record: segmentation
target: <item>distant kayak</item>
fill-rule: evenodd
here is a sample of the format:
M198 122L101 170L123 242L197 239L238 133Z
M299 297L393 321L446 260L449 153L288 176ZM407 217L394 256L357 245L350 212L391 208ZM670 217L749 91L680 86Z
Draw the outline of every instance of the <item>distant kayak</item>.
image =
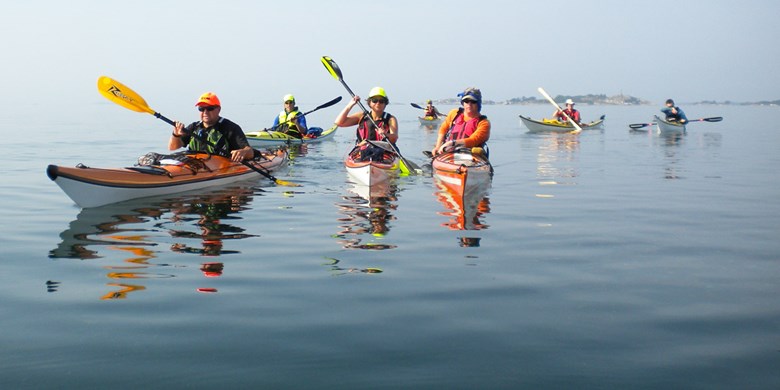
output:
M333 138L339 126L333 125L332 127L326 130L322 131L322 128L314 127L310 129L310 133L314 130L318 129L321 131L319 135L315 136L310 136L308 135L303 138L297 138L289 135L283 132L275 131L257 131L245 133L247 139L252 147L265 147L286 144L297 144L319 142Z
M561 122L557 120L549 119L544 119L541 121L534 120L529 117L525 117L519 114L521 121L530 132L568 132L575 131L574 126L568 122ZM589 129L594 130L598 129L599 130L603 129L605 115L602 115L598 120L588 123L582 123L581 126L584 131Z
M442 117L438 117L427 116L423 117L418 117L419 121L421 125L425 125L434 126L440 124L442 121Z
M263 178L263 176L241 163L235 163L224 157L200 153L183 155L178 160L164 159L155 165L121 168L92 168L80 164L75 167L64 167L50 164L46 170L48 177L53 181L78 205L83 208L95 207L137 198L171 194L227 184L244 180ZM263 152L263 156L246 162L258 169L268 173L284 165L289 158L285 149L272 152Z
M655 122L659 133L664 134L684 133L686 130L686 125L678 122L673 122L667 121L663 119L656 115L655 118Z

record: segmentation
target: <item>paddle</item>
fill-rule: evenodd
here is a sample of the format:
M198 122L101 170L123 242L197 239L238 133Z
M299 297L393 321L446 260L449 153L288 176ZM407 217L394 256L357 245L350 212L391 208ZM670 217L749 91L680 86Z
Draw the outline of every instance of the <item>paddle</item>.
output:
M343 74L337 64L329 57L323 56L321 61L325 67L334 78L341 82L341 83L353 98L356 96L354 93L346 83L343 78ZM399 156L401 172L407 174L418 174L422 172L419 166L403 157L400 152L393 143L387 140L393 152ZM358 104L363 111L374 126L377 128L379 127L373 119L368 111L361 101L358 100ZM377 146L369 141L372 145Z
M412 107L417 108L422 110L426 110L426 108L420 106L415 103L410 103ZM436 114L436 118L440 117L445 115L441 113L436 109L435 109L437 116Z
M685 124L692 122L702 122L700 121L709 122L718 122L723 120L723 118L721 117L711 117L707 118L704 118L689 120ZM629 124L630 129L637 129L657 124L654 122L650 122L652 123L647 123Z
M100 93L109 100L121 106L133 111L151 114L165 122L173 126L174 122L152 109L148 105L142 97L130 88L106 76L101 76L98 80L97 86ZM283 181L276 178L269 173L245 161L241 161L242 164L271 180L278 185L298 187L299 184ZM200 138L199 140L215 148L215 145L207 140ZM256 149L254 153L260 153Z
M329 107L341 101L343 97L339 96L332 100L321 105L311 110L297 116L296 118L305 116L314 112L321 109ZM264 129L262 130L268 132L273 131L282 125L290 121L286 121L278 124L269 129Z
M572 131L572 133L578 133L582 131L582 128L571 118L564 112L561 108L550 96L542 87L539 87L538 90L546 99L560 111L561 111L564 115L575 128L576 130Z

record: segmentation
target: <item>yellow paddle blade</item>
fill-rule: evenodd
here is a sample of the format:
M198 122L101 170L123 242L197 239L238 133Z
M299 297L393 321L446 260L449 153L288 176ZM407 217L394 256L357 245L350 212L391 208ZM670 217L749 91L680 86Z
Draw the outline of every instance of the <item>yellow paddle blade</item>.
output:
M337 65L330 57L324 56L321 59L321 61L330 74L336 79L339 80L341 79L341 74L340 70Z
M102 76L98 78L97 86L100 93L109 100L128 109L139 112L154 114L156 112L150 108L142 97L128 87L106 76Z
M301 185L296 183L285 181L279 179L275 179L274 182L278 185L292 187L301 187Z
M402 175L409 175L411 172L407 165L405 163L403 159L400 159L399 162L399 168Z

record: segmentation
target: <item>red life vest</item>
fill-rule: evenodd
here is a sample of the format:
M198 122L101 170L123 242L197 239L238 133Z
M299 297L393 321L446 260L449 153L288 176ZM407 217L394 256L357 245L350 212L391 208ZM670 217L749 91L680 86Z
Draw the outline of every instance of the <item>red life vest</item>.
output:
M359 120L357 131L357 141L359 142L363 140L380 141L384 139L376 132L372 121L367 118L371 114L366 114ZM375 120L376 124L385 130L389 130L389 120L393 116L385 111L379 120Z
M461 108L456 115L448 132L446 141L464 139L470 137L475 132L480 121L487 118L486 116L482 115L476 118L471 119L468 121L464 121L463 109Z
M580 117L579 112L575 109L571 109L567 108L563 110L563 113L557 113L556 118L561 122L567 122L567 119L564 113L567 115L576 122L580 123Z

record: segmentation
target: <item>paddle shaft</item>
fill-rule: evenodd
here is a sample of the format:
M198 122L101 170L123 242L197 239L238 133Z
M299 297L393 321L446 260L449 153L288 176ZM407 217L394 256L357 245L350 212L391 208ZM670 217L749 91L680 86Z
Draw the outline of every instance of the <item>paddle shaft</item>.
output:
M414 103L410 103L412 107L417 108L422 110L426 110L426 108L424 107L422 107ZM441 113L437 110L439 109L434 109L435 113L437 117L439 116L443 116L445 115Z
M561 108L547 92L541 87L539 87L538 90L543 96L565 116L576 129L576 132L581 132L582 128L563 110Z

